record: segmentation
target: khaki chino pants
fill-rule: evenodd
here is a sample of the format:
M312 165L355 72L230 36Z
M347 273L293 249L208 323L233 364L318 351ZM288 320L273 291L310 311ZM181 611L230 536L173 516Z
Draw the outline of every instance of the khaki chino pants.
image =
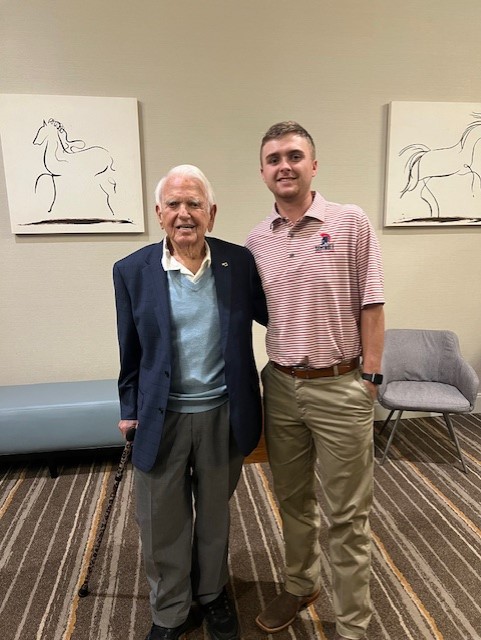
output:
M286 590L295 595L306 595L318 590L320 579L320 512L315 490L315 464L317 458L321 483L327 503L330 524L328 533L333 589L333 602L338 632L347 637L357 638L364 635L371 616L370 591L371 538L368 518L372 502L373 474L373 401L357 370L341 376L303 380L281 372L268 363L262 373L264 392L266 444L282 519L286 559Z

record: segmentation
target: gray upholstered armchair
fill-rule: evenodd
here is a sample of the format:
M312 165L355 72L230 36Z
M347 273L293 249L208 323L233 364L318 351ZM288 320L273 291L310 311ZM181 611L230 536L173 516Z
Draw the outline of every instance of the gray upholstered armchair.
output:
M380 462L384 463L404 411L415 411L441 413L444 417L448 429L462 463L463 471L467 472L466 466L450 415L471 412L474 407L479 386L479 380L474 370L461 356L457 335L451 331L444 330L391 329L385 331L385 344L382 371L384 378L378 394L379 403L390 412L381 429L381 434L396 410L398 413Z

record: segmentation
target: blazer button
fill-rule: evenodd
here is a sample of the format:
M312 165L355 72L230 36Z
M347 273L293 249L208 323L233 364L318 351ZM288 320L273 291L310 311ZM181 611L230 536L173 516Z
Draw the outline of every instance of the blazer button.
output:
M161 407L158 408L159 412L161 412L162 414L164 413L164 409Z
M164 371L164 375L165 373L166 377L170 377L168 376L170 375L168 371Z

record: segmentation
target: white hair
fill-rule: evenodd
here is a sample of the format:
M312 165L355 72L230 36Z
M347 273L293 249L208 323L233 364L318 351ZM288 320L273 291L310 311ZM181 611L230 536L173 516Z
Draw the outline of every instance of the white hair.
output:
M202 171L194 165L184 164L172 168L158 183L155 189L155 201L156 205L161 205L163 189L167 179L178 176L181 177L189 177L198 180L203 186L207 198L209 209L215 205L215 198L212 186Z

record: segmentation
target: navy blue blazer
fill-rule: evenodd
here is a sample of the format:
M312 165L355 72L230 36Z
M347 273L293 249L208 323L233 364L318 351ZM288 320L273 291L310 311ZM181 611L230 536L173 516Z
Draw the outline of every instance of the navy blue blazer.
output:
M114 264L113 272L117 315L117 323L120 357L119 391L121 419L139 421L133 452L133 463L141 470L148 471L153 467L160 445L170 385L171 367L171 344L169 299L167 275L161 264L164 241L144 247ZM231 427L239 450L246 456L257 446L262 427L262 410L258 373L252 347L252 320L267 325L267 308L260 280L253 257L246 248L208 236L207 241L211 251L211 268L214 276L220 320L221 344L225 365L225 378L229 401Z

